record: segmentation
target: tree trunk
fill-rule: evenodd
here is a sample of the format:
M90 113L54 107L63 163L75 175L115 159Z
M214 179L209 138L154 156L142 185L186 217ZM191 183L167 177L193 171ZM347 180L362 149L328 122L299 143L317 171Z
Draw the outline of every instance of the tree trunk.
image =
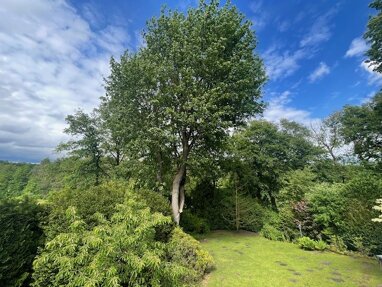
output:
M182 163L175 176L173 181L172 188L172 199L171 204L172 206L173 218L176 224L179 225L180 219L180 215L183 210L184 202L184 197L185 199L184 193L186 174L186 164Z

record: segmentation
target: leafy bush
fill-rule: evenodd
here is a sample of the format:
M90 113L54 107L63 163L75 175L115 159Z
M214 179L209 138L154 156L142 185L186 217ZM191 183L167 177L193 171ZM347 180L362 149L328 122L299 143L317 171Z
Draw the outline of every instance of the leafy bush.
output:
M209 232L210 228L208 223L205 219L201 218L194 214L186 210L186 211L182 213L180 224L183 228L185 231L198 234L204 234Z
M195 282L206 272L210 269L211 259L207 252L202 250L200 244L190 236L180 231L174 231L174 226L170 217L163 215L160 211L167 212L168 202L161 196L148 191L133 191L126 185L111 182L82 192L74 191L76 200L71 201L73 194L52 197L66 200L52 202L51 206L59 210L51 210L60 220L53 219L49 222L54 224L53 231L61 230L59 233L51 231L49 240L40 254L34 262L35 273L33 286L61 286L70 284L72 286L84 286L88 284L94 286L183 286L186 281ZM83 210L81 206L75 206L87 199L92 206L92 215L89 210ZM115 198L108 200L104 198L113 195L119 195ZM96 193L100 200L92 197L91 191ZM68 206L66 210L62 215L62 206ZM60 202L64 204L60 207L56 206ZM147 206L152 205L156 212Z
M33 260L36 255L38 247L43 244L44 238L40 223L44 219L45 215L44 209L34 200L27 198L2 201L0 205L0 286L7 287L22 286L26 286L30 281Z
M238 229L250 231L255 232L259 232L264 224L265 209L258 201L258 200L249 195L242 195L238 194L237 196L228 196L224 198L220 207L220 215L226 223L226 229L234 230Z
M159 213L151 213L149 209L132 194L129 195L125 202L117 205L116 212L109 219L99 213L94 214L98 222L90 227L77 213L74 207L68 208L67 213L69 224L68 230L56 236L46 244L44 249L34 262L33 286L61 286L65 285L82 286L89 284L93 286L178 286L180 277L185 271L172 262L166 260L166 244L155 240L155 227L171 224L171 219Z
M328 247L328 246L325 241L321 240L319 240L315 242L315 250L322 251L326 250Z
M341 218L345 208L343 190L343 184L334 184L330 185L326 184L319 184L315 186L313 193L307 195L307 199L309 203L309 207L311 211L315 225L316 232L321 234L324 238L328 240L331 234L338 234L342 226L343 222Z
M376 199L382 197L382 180L380 177L369 172L360 174L344 185L343 195L344 199L344 210L341 215L342 224L340 231L340 235L349 249L361 252L365 254L379 254L382 250L382 237L381 226L377 223L371 221L378 215L377 211L372 209Z
M265 224L259 233L263 236L268 239L278 241L284 241L285 239L284 234L276 228L273 226L269 224Z
M205 273L209 272L214 266L214 263L212 258L207 251L203 250L199 242L189 235L185 233L179 228L174 228L171 239L168 246L168 254L170 258L171 262L185 268L186 272L182 275L183 282L190 283L194 283L201 279Z
M305 237L302 237L297 240L297 244L298 244L300 248L307 250L315 250L316 242L316 241L308 237L304 236Z
M347 250L347 246L345 244L343 240L340 236L334 235L333 234L330 238L330 244L328 248L332 251L335 252L342 254L345 254Z
M328 245L323 240L319 240L317 241L305 236L303 237L302 237L297 240L297 244L298 244L300 248L307 250L314 250L323 251L327 249L328 247Z
M51 194L48 199L50 209L49 220L49 224L45 227L45 232L50 239L62 232L67 232L70 223L67 219L66 212L69 207L75 207L77 215L90 227L94 226L97 222L97 220L94 216L95 213L101 213L106 219L110 219L116 210L116 205L124 201L126 191L128 187L124 184L116 182L111 182L87 188L69 189L64 189Z

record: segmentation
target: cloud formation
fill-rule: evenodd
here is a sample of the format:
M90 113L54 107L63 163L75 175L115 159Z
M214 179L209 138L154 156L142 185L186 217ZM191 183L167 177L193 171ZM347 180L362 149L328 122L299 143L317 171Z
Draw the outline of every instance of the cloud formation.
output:
M291 49L286 49L282 47L273 46L267 49L262 55L265 61L267 73L271 80L280 80L292 75L300 68L300 61L314 57L322 44L330 39L331 35L331 19L338 9L334 8L317 18L317 19L303 36L298 43L298 48L293 50Z
M326 63L322 62L320 62L319 66L310 74L308 78L311 83L316 81L319 79L320 79L326 75L328 75L330 72L330 68Z
M360 66L364 72L366 72L368 79L368 81L369 85L373 85L382 86L382 74L379 73L374 71L374 65L370 65L370 64L363 61L360 65Z
M119 55L129 46L130 38L126 31L125 27L108 25L97 30L92 29L90 23L65 1L36 0L32 2L27 0L14 1L10 0L3 0L0 9L0 150L0 159L23 160L35 162L52 155L56 145L65 138L62 132L65 126L65 116L72 113L79 107L89 111L98 104L98 99L104 92L102 87L103 79L108 73L108 62L111 55Z
M295 108L288 105L291 101L292 93L287 90L278 95L274 95L274 97L270 100L269 104L263 114L264 119L274 122L278 122L282 119L286 119L300 123L305 125L309 127L312 122L318 121L318 119L313 117L309 111L304 110Z
M365 40L360 37L353 39L348 50L346 52L345 57L363 56L366 51L367 51L368 47L368 46L365 41Z

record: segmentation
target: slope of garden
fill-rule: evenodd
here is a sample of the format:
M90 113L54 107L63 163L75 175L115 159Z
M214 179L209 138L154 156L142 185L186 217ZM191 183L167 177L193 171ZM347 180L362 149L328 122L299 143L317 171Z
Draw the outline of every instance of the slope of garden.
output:
M212 233L202 240L204 247L213 255L217 268L204 280L204 286L212 287L237 286L243 287L248 286L309 286L313 287L318 286L358 286L382 286L382 273L376 260L368 257L341 255L331 252L304 251L294 244L285 242L271 241L253 233L236 233L224 231L220 231Z

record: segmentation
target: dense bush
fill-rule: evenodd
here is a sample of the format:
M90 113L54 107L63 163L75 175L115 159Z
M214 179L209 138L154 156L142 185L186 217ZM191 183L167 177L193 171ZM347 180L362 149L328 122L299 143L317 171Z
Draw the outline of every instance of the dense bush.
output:
M182 218L180 222L180 224L183 228L185 231L198 234L204 234L209 232L210 231L210 227L206 219L201 218L187 210L182 213Z
M323 251L327 249L328 247L328 246L323 240L319 240L317 241L312 239L308 237L302 237L297 240L297 244L301 247L300 248L307 250L314 250Z
M209 253L202 249L200 243L192 237L184 232L179 228L174 228L171 239L168 245L168 254L171 261L173 263L184 268L186 271L182 276L182 281L188 284L196 283L197 281L201 279L203 275L209 271L214 267L214 263L212 258Z
M307 250L315 250L315 241L312 239L308 237L302 237L297 240L297 244L298 244L300 248Z
M1 201L0 206L0 286L7 287L27 286L30 281L33 260L36 255L38 247L43 244L44 238L40 223L44 220L45 214L44 209L33 200L26 198Z
M49 219L53 227L48 226L47 230L54 231L49 233L50 237L43 250L34 263L33 286L60 286L64 285L81 286L88 284L95 286L183 286L186 282L196 282L211 266L210 256L200 248L200 243L179 230L174 231L174 226L170 217L163 215L161 211L168 213L168 202L159 195L146 191L134 191L126 185L111 182L87 190L73 191L66 195L58 195L52 196L51 213L55 216ZM82 209L79 203L87 205L87 210ZM194 270L191 275L190 269Z
M264 225L260 232L261 235L268 239L278 241L284 241L285 239L284 234L274 226L268 223Z
M377 212L372 208L376 199L382 197L382 180L380 176L369 173L363 173L355 177L344 186L343 194L344 202L344 212L341 213L341 226L340 235L349 249L359 251L366 254L380 254L382 251L382 228L378 223L372 222L372 219L377 216Z
M94 186L89 188L65 189L52 193L48 199L50 209L49 220L49 224L46 226L45 231L49 239L62 232L68 230L70 222L67 219L66 212L69 207L75 207L77 215L90 227L94 226L97 222L97 218L93 215L98 212L102 214L106 219L110 219L116 210L116 205L124 201L127 186L128 185L116 182L110 182L98 186Z
M34 164L20 163L13 163L0 161L0 199L9 198L21 195L23 192L23 190L27 184L30 176L31 171L34 167Z

